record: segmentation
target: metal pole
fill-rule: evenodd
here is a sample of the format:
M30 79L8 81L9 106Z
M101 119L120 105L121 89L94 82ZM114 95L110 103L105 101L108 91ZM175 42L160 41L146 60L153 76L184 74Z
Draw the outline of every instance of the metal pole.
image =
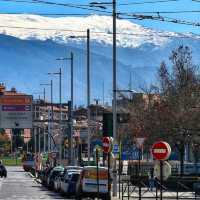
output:
M13 153L13 132L11 128L11 157Z
M110 187L111 183L110 178L111 180L110 173L110 157L111 153L109 151L107 155L108 161L108 195L107 199L110 200L111 200L111 188Z
M105 94L104 89L104 82L103 80L102 89L102 99L103 107L105 102L105 98L104 95L105 97L104 92Z
M35 161L36 161L37 149L37 140L36 142L37 138L37 127L34 127L34 138L35 152ZM36 164L35 166L35 178L36 176ZM35 163L36 163L36 162L35 162Z
M90 31L91 30L87 29L87 109L88 125L88 164L90 161L90 137L91 133L90 128L91 123L90 122Z
M50 131L50 138L49 136L50 142L50 151L52 151L52 143L53 129L53 82L52 79L50 84L51 90L51 116Z
M40 127L38 127L38 144L39 142L38 146L39 144L38 151L40 153L41 140L40 139Z
M45 128L44 126L43 131L44 142L43 145L44 145L43 148L43 152L46 152L46 139Z
M71 129L70 134L71 132L70 136L70 140L72 146L73 144L73 83L74 85L73 81L74 83L73 78L73 54L71 51L71 115L70 124L71 128L70 126ZM73 148L71 148L70 153L71 153L70 158L71 156L71 163L74 164L74 152Z
M141 147L139 147L139 171L138 169L139 173L139 200L141 200L142 193L141 186Z
M160 200L164 199L163 198L163 194L162 196L163 190L163 161L160 161Z
M36 142L37 138L37 131L35 126L34 129L34 143L35 149L34 147L35 152L35 156L37 152L37 140Z
M96 166L97 180L97 199L99 199L99 153L97 147L96 150Z
M44 100L44 104L46 100L46 92L44 87L43 93L44 97L43 95Z
M50 110L48 107L48 154L51 150L51 135L50 137L51 131L51 121Z
M61 91L62 93L61 84L61 78L62 72L60 67L59 69L59 90L60 104L59 108L60 114L60 124L59 122L60 128L60 163L61 165L62 157L62 138L63 140L62 133L62 128L61 124L62 118L62 95Z
M116 0L113 0L112 4L113 6L113 138L115 143L117 140L117 119L116 121L117 116L117 112L116 97L116 63ZM116 163L114 164L113 173L113 197L116 197L117 195L117 178ZM114 162L116 162L116 159L114 159Z

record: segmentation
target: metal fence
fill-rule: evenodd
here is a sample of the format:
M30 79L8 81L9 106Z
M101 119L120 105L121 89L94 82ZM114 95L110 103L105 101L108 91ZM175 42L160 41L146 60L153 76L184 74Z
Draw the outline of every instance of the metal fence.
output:
M188 199L193 200L197 199L200 200L200 176L190 176L178 177L178 167L173 168L173 175L168 179L161 184L159 179L154 177L153 179L149 177L149 173L152 166L152 164L141 165L140 170L136 164L129 166L125 166L127 172L125 175L123 170L119 171L118 182L119 190L118 188L119 194L119 198L123 200L127 199L140 200L146 200L150 199L161 200L168 200L172 199L179 200L186 200Z

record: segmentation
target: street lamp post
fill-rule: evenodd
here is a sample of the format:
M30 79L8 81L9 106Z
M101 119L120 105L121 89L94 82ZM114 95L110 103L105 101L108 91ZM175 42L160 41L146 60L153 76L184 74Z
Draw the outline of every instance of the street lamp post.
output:
M87 113L88 123L87 136L87 140L88 156L88 162L90 162L90 156L91 158L90 154L91 138L91 128L90 130L91 122L91 118L90 101L90 96L91 92L90 87L90 81L91 83L90 78L90 29L87 29L87 36L72 36L69 38L87 38L87 51L86 49L87 53Z
M62 128L61 124L62 118L62 92L61 94L62 90L61 84L62 78L62 72L61 68L59 68L59 72L51 73L47 73L50 75L59 75L59 109L60 115L59 119L60 123L59 122L60 126L60 148L59 157L60 163L61 165L62 157L62 137L63 139L62 134Z
M51 99L51 111L50 124L51 124L48 134L48 151L49 153L52 149L51 145L52 147L51 137L53 130L53 82L51 79L50 83L39 84L42 86L50 86L51 94L50 93ZM45 98L45 95L44 96Z
M117 90L116 83L117 83L116 80L117 76L116 75L116 20L117 16L116 9L116 0L112 0L112 2L93 2L92 1L91 6L93 6L105 9L106 7L101 5L112 4L112 8L113 24L113 100L112 104L113 116L113 138L115 144L117 141L117 113L116 96L116 88ZM116 163L116 159L114 159L113 176L113 196L117 196L117 174Z
M74 155L72 146L73 144L73 109L74 93L74 86L73 88L74 84L73 86L74 82L74 71L73 73L74 69L73 65L74 55L72 51L70 54L70 57L60 58L56 59L59 60L70 60L71 62L71 103L70 110L71 108L70 114L71 112L70 125L70 146L69 150L70 154L70 163L73 164L74 164Z

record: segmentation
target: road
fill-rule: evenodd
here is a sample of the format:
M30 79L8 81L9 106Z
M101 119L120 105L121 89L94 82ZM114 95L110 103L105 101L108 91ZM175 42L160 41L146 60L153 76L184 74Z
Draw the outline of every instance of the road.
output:
M31 178L29 174L22 169L22 167L7 167L8 175L7 179L1 178L0 179L0 199L7 200L11 200L15 199L20 200L27 200L38 199L36 200L43 199L47 200L54 199L65 199L60 196L60 195L53 192L49 191L34 180L34 178Z

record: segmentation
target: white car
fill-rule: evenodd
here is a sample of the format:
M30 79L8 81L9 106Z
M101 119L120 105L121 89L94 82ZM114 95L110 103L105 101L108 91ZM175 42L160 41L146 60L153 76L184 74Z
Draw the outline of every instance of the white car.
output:
M68 170L64 177L63 178L62 176L61 183L60 189L62 194L69 196L75 195L79 188L80 183L81 175L82 170Z
M108 184L108 168L104 167L100 167L98 168L99 184L97 184L97 170L96 166L85 166L82 171L81 183L79 189L77 193L77 198L80 199L83 197L91 197L96 198L94 197L99 197L103 199L106 199L110 193L109 193L111 186L111 179L109 185ZM97 192L98 190L99 192L99 193ZM109 192L108 190L109 187Z

